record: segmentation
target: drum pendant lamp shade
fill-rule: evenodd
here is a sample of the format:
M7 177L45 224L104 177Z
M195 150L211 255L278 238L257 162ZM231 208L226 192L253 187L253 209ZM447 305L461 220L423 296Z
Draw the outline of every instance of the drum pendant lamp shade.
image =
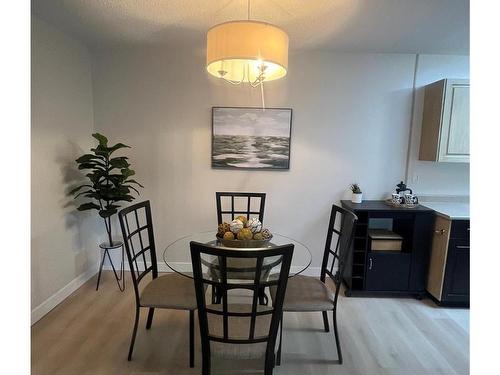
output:
M287 34L282 29L267 23L255 21L233 21L216 25L207 32L207 70L211 75L235 83L247 82L256 84L281 78L287 74L288 60L288 49L289 39Z

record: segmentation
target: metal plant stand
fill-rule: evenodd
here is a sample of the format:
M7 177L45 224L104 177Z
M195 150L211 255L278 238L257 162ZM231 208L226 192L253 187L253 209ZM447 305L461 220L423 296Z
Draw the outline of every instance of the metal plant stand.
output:
M104 250L102 259L100 264L97 283L96 290L98 290L101 276L102 270L106 255L107 255L113 271L116 280L119 288L122 293L125 289L124 266L124 246L122 241L114 241L111 245L108 243L101 243L99 246L100 249ZM118 275L109 253L109 250L116 249L121 247L121 259L120 274Z

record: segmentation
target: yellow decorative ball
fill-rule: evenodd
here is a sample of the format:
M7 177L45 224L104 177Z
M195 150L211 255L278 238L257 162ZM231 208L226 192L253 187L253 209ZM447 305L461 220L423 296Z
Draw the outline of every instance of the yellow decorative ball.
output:
M253 236L253 239L256 240L263 240L263 237L261 232L257 232L259 233L255 233Z
M237 238L240 240L251 240L253 237L253 235L250 229L248 228L242 228L238 233Z
M246 217L246 216L241 215L237 217L236 216L236 220L240 220L246 228L247 222L248 221Z
M223 238L225 240L234 240L234 234L231 232L229 231L224 233Z

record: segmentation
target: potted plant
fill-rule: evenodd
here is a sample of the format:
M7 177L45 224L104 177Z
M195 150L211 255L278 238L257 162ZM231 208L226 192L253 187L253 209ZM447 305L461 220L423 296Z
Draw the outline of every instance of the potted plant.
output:
M97 147L91 149L92 153L86 154L77 159L78 169L90 171L86 175L89 181L71 190L70 194L75 195L75 199L81 196L88 198L89 202L81 204L77 209L81 211L96 209L104 221L109 242L112 246L113 241L111 220L112 216L118 212L119 202L130 202L134 199L132 192L140 193L136 187L143 187L140 183L131 178L136 172L130 168L127 156L119 156L111 157L114 152L120 149L130 147L122 143L118 143L112 146L108 147L108 139L102 134L96 133L91 135L99 142Z
M352 194L351 201L354 203L362 203L362 192L358 184L356 183L354 183L350 185L350 190L351 188Z

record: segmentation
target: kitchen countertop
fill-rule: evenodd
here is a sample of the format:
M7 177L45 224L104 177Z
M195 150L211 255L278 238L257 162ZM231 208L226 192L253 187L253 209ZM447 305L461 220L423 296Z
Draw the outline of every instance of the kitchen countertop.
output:
M461 202L432 202L422 202L421 204L429 208L434 210L437 214L449 219L454 220L470 220L469 207L469 203Z
M388 204L383 200L365 200L361 203L354 203L349 200L341 200L342 206L352 211L374 211L403 212L428 213L432 211L432 209L424 206L422 204L415 208L397 207Z

